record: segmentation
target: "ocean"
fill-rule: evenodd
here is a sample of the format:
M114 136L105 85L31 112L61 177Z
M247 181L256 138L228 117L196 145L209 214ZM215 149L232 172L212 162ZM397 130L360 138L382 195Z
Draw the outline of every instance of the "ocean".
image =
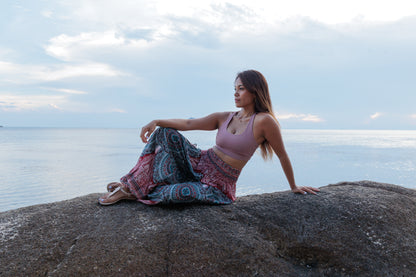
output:
M61 128L0 128L0 212L26 206L64 200L92 193L105 192L106 183L118 180L134 166L144 145L139 139L139 129L83 129ZM416 189L416 131L382 130L282 130L286 148L293 165L297 184L319 187L344 181L370 180L400 185L409 188ZM289 186L276 156L272 161L264 162L257 152L243 170L237 183L237 196L288 190ZM202 149L210 148L215 142L215 132L191 131L182 133L192 142Z

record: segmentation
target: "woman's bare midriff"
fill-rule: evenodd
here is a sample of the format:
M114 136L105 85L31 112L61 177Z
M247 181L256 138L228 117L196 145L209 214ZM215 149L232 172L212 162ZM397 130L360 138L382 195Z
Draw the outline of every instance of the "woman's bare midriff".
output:
M247 162L248 161L244 161L236 159L235 159L225 154L218 149L214 146L212 149L217 155L220 159L232 167L240 170L244 167Z

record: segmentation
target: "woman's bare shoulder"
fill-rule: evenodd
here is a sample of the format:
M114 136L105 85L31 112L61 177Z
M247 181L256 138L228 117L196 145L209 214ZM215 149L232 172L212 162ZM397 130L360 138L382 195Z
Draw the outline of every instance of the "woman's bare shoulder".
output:
M222 123L226 121L231 112L214 112L202 118L196 119L194 119L194 121L199 122L204 122L204 124L210 124L210 126L209 128L217 129L218 127L222 125Z
M260 136L265 138L273 134L272 136L274 136L280 132L280 126L275 117L274 117L270 114L265 112L257 113L254 123L255 134L257 134Z
M230 111L226 111L224 112L216 112L211 114L210 116L214 117L221 121L225 121L231 113L234 113Z
M269 113L263 112L261 112L257 114L255 119L259 124L260 125L264 126L277 125L275 124L279 125L275 117L274 117Z
M227 117L231 114L235 112L232 111L226 111L222 112L218 112L217 114L223 117Z

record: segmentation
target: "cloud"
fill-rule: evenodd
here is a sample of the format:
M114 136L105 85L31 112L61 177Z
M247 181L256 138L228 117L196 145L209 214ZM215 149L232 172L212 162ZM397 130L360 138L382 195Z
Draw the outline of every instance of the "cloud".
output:
M382 113L378 112L375 113L371 115L370 116L371 119L373 120L378 118L383 115Z
M49 106L53 108L58 110L62 110L60 107L53 103L50 103Z
M47 82L79 77L115 77L124 75L126 74L115 69L111 66L107 64L93 62L83 63L75 63L70 65L64 64L40 65L33 65L19 64L8 62L0 61L0 74L2 74L2 82L7 83L24 84L40 82Z
M144 26L153 24L159 21L161 13L158 11L157 0L147 1L149 0L137 0L133 1L129 0L122 0L118 2L114 2L113 0L103 0L98 3L96 0L74 0L70 2L60 1L57 5L61 7L61 10L56 12L56 17L64 16L74 22L87 26L95 25L98 30L101 26L105 29L114 27L114 24L125 24L139 26L139 25Z
M303 121L310 122L314 122L316 123L325 121L323 119L316 115L306 114L295 114L291 113L289 114L280 114L277 116L279 120L289 120L293 119Z
M120 37L117 37L114 31L109 30L104 32L90 32L88 33L84 32L80 34L75 36L71 36L64 34L54 37L49 40L49 44L45 48L46 53L61 60L68 61L72 61L79 57L75 54L89 49L98 49L112 48L117 47L124 44L125 42L124 38Z
M309 114L305 116L302 119L302 121L315 122L320 122L324 121L323 119L316 115L311 115Z
M60 109L59 106L67 101L66 97L62 95L18 95L4 94L0 94L0 109L4 111L12 111L33 110L37 110L41 108L47 108Z
M62 88L51 88L45 87L44 89L50 90L53 91L61 92L69 94L75 94L79 95L83 94L87 94L87 92L79 90L68 89Z
M86 64L64 65L60 65L52 67L43 67L37 72L33 72L31 75L33 79L45 81L54 81L68 78L81 77L94 77L92 76L113 77L122 75L124 74L114 69L108 64L96 63L84 63Z
M150 1L142 0L121 0L116 2L109 0L103 0L98 3L94 0L74 0L70 2L61 1L62 10L69 18L84 24L94 23L98 26L111 27L116 22L133 26L158 24L165 16L202 18L214 22L220 18L228 15L218 11L223 7L232 6L251 11L253 20L260 18L267 22L283 21L294 16L309 17L324 23L335 24L349 22L359 17L371 21L387 21L396 20L404 16L414 15L416 6L411 0L381 1L368 0L364 1L360 0L340 1L317 0L313 1L297 0L290 1L280 0L271 1L267 0L227 0L226 3L216 0L200 0L196 1L182 0L171 1L167 0L154 0Z
M199 59L204 59L206 50L211 54L229 53L226 62L235 62L236 57L244 55L244 60L236 62L255 63L272 56L283 66L287 63L295 68L305 65L327 68L347 68L361 61L380 63L379 55L393 58L391 54L386 56L386 51L390 53L394 52L387 37L395 37L399 49L402 41L416 41L416 36L412 35L416 24L415 19L402 23L382 23L356 22L349 24L329 25L307 17L293 16L282 21L264 22L252 11L243 6L227 4L216 4L208 7L198 16L167 14L158 17L158 20L139 24L126 17L116 16L118 24L109 26L108 18L95 18L102 26L99 31L88 32L82 31L75 35L61 34L50 39L44 47L46 54L66 62L117 64L122 66L128 63L127 59L139 60L141 65L150 61L163 63L156 55L165 57L167 53L173 53L169 60L182 61L189 54L189 50L198 51Z
M45 10L41 12L41 15L47 18L52 18L53 14L53 12L49 10Z
M116 53L120 53L124 51L138 53L152 48L163 47L169 48L169 44L176 43L191 45L206 48L216 47L221 43L222 39L227 39L234 31L254 33L259 30L257 28L253 29L254 23L257 17L247 9L227 3L223 4L210 5L208 9L202 12L200 16L184 16L171 13L167 13L162 16L158 16L158 21L139 24L134 20L132 21L124 15L119 18L119 24L100 31L88 32L82 32L76 35L61 34L48 40L48 44L44 46L45 52L49 55L64 61L76 61L95 60L97 56L103 57L103 56ZM104 27L109 25L101 22ZM99 18L98 21L107 20Z
M413 114L409 116L412 117L410 118L416 119L416 114Z

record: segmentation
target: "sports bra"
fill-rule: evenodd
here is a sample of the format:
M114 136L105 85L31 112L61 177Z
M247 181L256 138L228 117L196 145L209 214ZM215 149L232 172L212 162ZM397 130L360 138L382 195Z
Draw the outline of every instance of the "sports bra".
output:
M253 124L256 113L250 117L250 120L246 128L242 134L233 134L227 131L227 128L231 120L236 113L237 112L232 112L228 117L226 121L222 124L218 130L216 138L216 148L225 154L231 157L239 160L248 161L254 153L258 146L253 133Z

